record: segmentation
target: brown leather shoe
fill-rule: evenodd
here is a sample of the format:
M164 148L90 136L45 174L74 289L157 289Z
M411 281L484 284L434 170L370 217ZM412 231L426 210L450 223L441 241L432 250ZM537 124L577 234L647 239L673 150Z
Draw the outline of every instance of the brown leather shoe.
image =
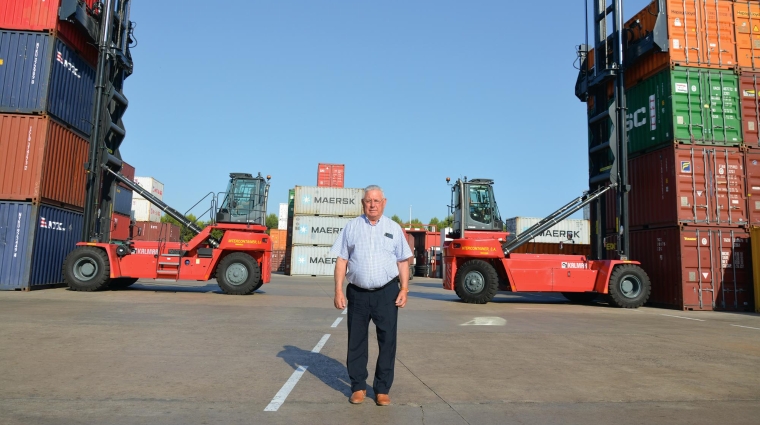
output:
M349 397L349 402L353 404L359 404L363 402L366 396L366 390L360 390L353 392L350 398Z
M377 394L376 397L376 404L379 406L387 406L391 404L390 398L388 394Z

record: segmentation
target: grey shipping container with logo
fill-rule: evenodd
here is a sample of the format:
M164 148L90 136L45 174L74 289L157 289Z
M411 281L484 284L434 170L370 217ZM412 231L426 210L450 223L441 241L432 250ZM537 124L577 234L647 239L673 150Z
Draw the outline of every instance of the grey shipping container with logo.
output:
M329 253L331 246L301 246L297 245L291 247L290 266L289 275L296 275L325 276L332 276L334 273L335 264L337 257Z
M1 30L0 35L0 112L11 113L48 113L58 118L70 127L87 136L91 133L95 70L65 44L48 33Z
M35 286L63 283L62 268L65 257L74 249L81 236L83 223L83 214L59 208L25 202L0 202L0 290L30 289Z
M356 217L363 213L361 201L364 193L363 189L353 188L342 188L307 186L295 186L294 209L294 215L308 215L331 216Z
M297 245L311 245L332 246L340 233L349 221L353 219L349 217L317 216L295 216L292 231L292 244Z

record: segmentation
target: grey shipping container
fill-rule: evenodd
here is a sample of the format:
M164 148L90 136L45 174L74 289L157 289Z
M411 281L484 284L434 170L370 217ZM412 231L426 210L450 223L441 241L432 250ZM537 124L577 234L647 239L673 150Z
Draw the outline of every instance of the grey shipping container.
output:
M351 188L317 187L315 186L296 186L295 190L294 205L294 215L316 215L354 217L361 215L363 212L361 201L363 197L364 193L363 189Z
M590 229L588 220L565 219L546 230L531 241L537 243L557 243L561 242L568 243L571 241L576 244L590 244ZM508 243L528 229L543 219L528 217L516 217L505 220L505 225L509 234Z
M290 275L332 276L334 272L335 264L337 257L329 253L330 246L292 246L290 260L291 260Z
M90 135L92 117L95 71L90 65L59 39L47 33L2 30L0 34L0 112L13 113L48 113L55 116L84 135Z
M83 223L83 214L63 209L26 202L0 202L0 290L30 289L35 286L63 283L62 268L65 257L74 249L81 236Z
M346 217L319 216L295 216L292 232L292 244L297 245L313 245L332 246L340 233L348 222L354 218Z

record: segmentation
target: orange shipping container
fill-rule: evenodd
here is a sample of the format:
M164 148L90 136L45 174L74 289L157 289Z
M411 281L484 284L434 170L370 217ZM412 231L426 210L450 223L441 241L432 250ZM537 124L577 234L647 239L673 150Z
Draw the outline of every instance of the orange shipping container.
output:
M666 9L668 52L651 52L639 58L625 70L625 84L627 89L670 66L684 66L731 69L737 66L737 46L734 21L734 2L729 0L665 0ZM628 31L629 43L633 43L653 32L658 14L658 2L654 1L623 24ZM594 57L593 52L589 52L588 68L592 68Z
M287 245L286 243L287 239L287 229L270 229L270 237L272 241L272 250L285 250Z
M670 66L686 66L730 69L737 65L733 2L728 0L665 0L668 36L668 52L654 53L647 54L626 70L627 85L633 85ZM642 30L634 29L630 32L633 42L654 30L658 2L654 1L628 21L625 26L630 29L638 19Z
M735 34L737 46L737 60L739 67L756 70L760 69L760 4L756 1L735 1L734 6Z
M85 199L85 164L88 158L89 142L63 127L47 116L0 114L0 192L0 199L42 202L56 206L61 206L82 210Z

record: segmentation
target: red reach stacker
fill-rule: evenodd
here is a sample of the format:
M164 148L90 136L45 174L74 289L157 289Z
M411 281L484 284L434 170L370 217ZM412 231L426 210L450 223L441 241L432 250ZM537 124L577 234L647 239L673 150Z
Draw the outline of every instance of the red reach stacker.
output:
M272 244L265 225L269 183L260 174L256 177L247 173L231 173L227 191L217 194L211 194L211 214L216 219L214 223L201 230L195 223L154 196L149 192L114 170L120 168L121 161L111 157L108 164L116 167L106 167L105 171L197 234L190 242L140 241L127 241L123 243L81 242L66 258L63 268L64 280L73 291L91 291L108 288L116 289L130 286L139 279L154 279L160 281L192 280L204 282L215 277L223 293L239 295L249 294L270 281Z
M454 239L444 244L444 265L443 288L455 290L460 299L468 303L484 304L492 300L498 290L517 292L561 292L569 301L583 303L590 302L602 295L606 296L611 304L619 307L634 308L642 306L648 299L651 288L648 276L635 260L591 260L582 255L515 254L511 252L598 198L615 185L610 185L575 199L508 242L493 193L493 179L472 179L468 181L466 177L456 181L452 188L451 212L453 216L452 232L448 236Z

